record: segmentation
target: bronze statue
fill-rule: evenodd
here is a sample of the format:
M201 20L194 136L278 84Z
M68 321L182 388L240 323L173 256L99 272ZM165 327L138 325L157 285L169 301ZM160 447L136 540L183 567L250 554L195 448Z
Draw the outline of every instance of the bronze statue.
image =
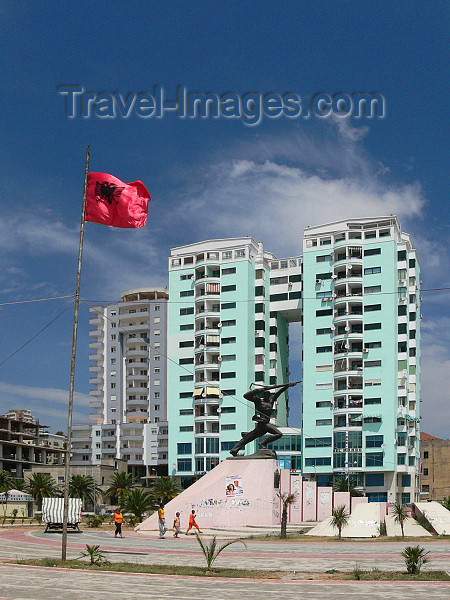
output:
M230 451L231 456L237 456L238 451L257 438L262 436L267 433L272 434L259 443L259 447L265 449L268 443L272 442L282 437L281 431L274 425L270 421L274 404L278 397L289 387L296 385L299 381L279 385L262 386L249 391L243 397L255 404L255 414L252 418L257 424L255 428L250 432L241 432L242 438L234 446ZM268 391L278 389L274 394Z

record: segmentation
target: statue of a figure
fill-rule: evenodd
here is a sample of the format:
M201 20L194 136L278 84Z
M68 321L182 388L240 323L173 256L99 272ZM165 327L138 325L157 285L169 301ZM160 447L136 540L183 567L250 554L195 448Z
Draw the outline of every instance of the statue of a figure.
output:
M249 391L243 397L255 404L255 414L252 418L257 424L255 428L250 432L241 432L242 439L236 443L230 451L231 456L237 456L239 450L255 439L262 436L267 433L272 434L259 443L260 448L267 448L267 444L276 440L282 437L281 431L274 425L270 421L274 404L278 397L290 387L296 385L300 381L279 385L262 386ZM277 392L271 393L270 390L278 389Z

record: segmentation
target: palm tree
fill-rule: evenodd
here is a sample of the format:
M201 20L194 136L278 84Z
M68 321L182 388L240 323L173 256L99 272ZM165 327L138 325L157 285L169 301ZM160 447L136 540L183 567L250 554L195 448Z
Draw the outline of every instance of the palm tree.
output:
M395 522L400 524L402 535L404 538L404 523L409 517L405 504L397 503L392 507L392 513L394 517Z
M152 494L159 499L160 503L166 504L175 497L181 492L181 488L177 481L173 478L169 476L160 476L154 480L151 489Z
M407 569L407 572L411 574L420 573L421 567L429 561L425 556L430 552L424 550L426 549L422 547L418 546L409 546L400 554L404 557Z
M345 506L340 506L332 510L332 515L330 523L333 528L338 528L338 536L340 540L342 536L342 529L348 524L348 520L350 515L346 512Z
M45 497L54 497L58 495L58 488L54 479L48 473L33 473L32 476L27 479L27 490L34 498L38 505L38 510L42 510L42 499Z
M158 504L153 494L149 491L142 488L134 489L123 492L121 500L122 508L123 512L128 512L134 514L139 523L142 522L144 513L152 510L156 510Z
M95 479L89 475L75 474L71 476L69 483L69 496L82 499L82 503L89 502L94 504L99 491L96 487Z
M227 547L237 542L241 542L246 547L245 541L239 539L231 540L227 542L219 547L217 547L216 536L214 536L210 544L204 543L197 531L196 530L195 535L205 557L206 562L207 566L207 572L212 572L212 565L222 551Z
M3 493L5 498L4 505L4 516L6 519L7 507L8 497L10 489L13 489L13 481L14 479L10 472L6 471L0 471L0 493Z
M27 485L24 479L20 478L17 478L13 477L12 480L12 489L18 490L24 492L26 492L27 488Z
M282 511L281 526L280 537L284 539L287 535L287 518L288 506L294 503L296 497L295 494L281 494L279 493L277 494L280 499L282 503Z
M121 503L122 501L122 497L124 493L130 490L136 486L136 481L132 474L124 472L115 472L111 477L110 486L103 494L104 497L111 497L111 504L113 499Z
M350 497L358 497L363 494L355 489L357 486L357 481L354 479L342 478L342 477L335 480L333 487L334 491L339 492L350 492Z

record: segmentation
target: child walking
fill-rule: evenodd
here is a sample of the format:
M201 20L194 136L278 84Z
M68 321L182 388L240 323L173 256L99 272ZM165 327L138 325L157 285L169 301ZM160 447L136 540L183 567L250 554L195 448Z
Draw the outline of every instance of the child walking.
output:
M186 530L185 534L188 535L188 532L194 527L200 532L198 533L202 533L202 531L200 530L198 525L195 520L195 510L192 510L191 514L189 516L189 522L187 532Z
M174 532L173 537L179 537L179 535L181 531L180 517L180 513L176 511L176 515L173 522L173 528Z

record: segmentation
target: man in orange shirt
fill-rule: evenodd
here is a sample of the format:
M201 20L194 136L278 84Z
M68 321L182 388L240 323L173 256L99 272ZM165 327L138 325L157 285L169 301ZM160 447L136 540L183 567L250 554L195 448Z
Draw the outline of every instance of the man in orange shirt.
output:
M198 533L202 533L202 531L200 530L198 525L195 520L195 510L192 510L191 514L189 516L189 523L188 528L185 534L188 535L188 532L194 527L200 532Z
M122 531L122 523L124 522L124 518L121 512L121 508L116 508L109 522L110 524L114 521L116 529L115 528L115 533L114 537L116 538L119 533L120 538L123 538Z

